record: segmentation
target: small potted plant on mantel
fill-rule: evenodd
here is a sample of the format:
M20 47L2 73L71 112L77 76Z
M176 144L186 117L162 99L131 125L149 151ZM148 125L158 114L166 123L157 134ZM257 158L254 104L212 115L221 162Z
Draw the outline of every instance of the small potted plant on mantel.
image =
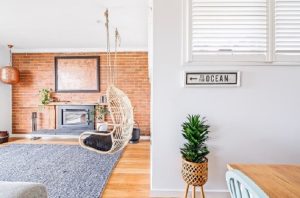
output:
M42 88L44 89L39 90L39 111L43 111L46 105L47 105L51 102L52 102L51 94L52 90L47 88Z
M51 89L48 89L44 88L40 90L39 89L40 104L42 105L46 105L50 103L51 101Z
M95 109L95 116L97 120L96 128L98 132L99 131L106 132L108 129L108 124L109 123L105 122L105 116L110 113L109 112L106 106L104 105L97 105Z
M182 124L182 134L186 141L186 142L181 149L182 159L182 175L184 180L187 184L186 188L185 197L186 198L188 194L189 186L192 185L193 187L193 197L195 197L195 187L200 185L201 189L203 198L205 197L203 189L203 185L207 182L208 176L208 159L205 157L210 153L205 143L208 140L209 126L205 124L206 122L205 118L201 118L200 115L188 115L187 121Z

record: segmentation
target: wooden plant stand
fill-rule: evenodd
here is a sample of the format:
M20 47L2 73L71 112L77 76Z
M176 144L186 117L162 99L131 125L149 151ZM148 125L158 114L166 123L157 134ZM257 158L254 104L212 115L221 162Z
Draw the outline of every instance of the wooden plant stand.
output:
M192 197L192 198L196 198L196 186L193 186ZM187 198L189 189L189 186L191 185L187 184L186 187L185 195L184 198ZM202 198L205 198L205 194L203 188L203 186L199 186L201 187L201 192Z

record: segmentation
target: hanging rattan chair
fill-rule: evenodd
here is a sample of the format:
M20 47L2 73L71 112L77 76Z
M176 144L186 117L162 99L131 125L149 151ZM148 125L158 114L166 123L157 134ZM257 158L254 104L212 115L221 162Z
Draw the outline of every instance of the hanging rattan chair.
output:
M82 147L102 154L112 154L124 148L128 143L131 138L134 124L133 109L130 100L124 92L113 85L110 85L107 90L106 94L107 94L108 109L110 113L112 124L108 124L112 129L109 133L92 132L87 131L81 134L79 138L79 142ZM111 145L112 145L110 149L106 151L100 150L86 145L84 141L87 137L92 136L90 135L97 136L106 136L111 138Z
M79 142L82 147L99 153L106 154L112 154L123 149L128 143L132 136L134 122L133 109L130 101L128 97L122 90L118 89L115 85L117 78L114 76L117 76L117 48L120 41L120 36L118 31L116 28L115 35L115 55L114 66L112 68L110 47L108 10L106 10L105 15L106 19L107 41L107 48L108 78L107 76L108 86L106 92L107 102L108 108L112 122L108 127L112 130L107 133L94 132L88 131L81 134L79 138ZM87 139L91 139L98 142L101 146L96 146L92 143L93 144L87 144ZM109 147L107 143L107 139L109 139ZM106 144L107 144L106 146L102 146Z

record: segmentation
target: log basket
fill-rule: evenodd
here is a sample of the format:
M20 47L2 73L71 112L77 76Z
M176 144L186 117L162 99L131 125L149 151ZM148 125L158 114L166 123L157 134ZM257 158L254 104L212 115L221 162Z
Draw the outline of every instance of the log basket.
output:
M195 197L195 187L200 185L202 193L202 197L205 198L204 192L203 189L203 185L207 182L208 176L208 162L207 158L205 158L205 162L199 163L195 163L187 161L184 158L182 161L182 176L184 180L187 184L186 188L185 197L186 198L188 193L189 186L192 185L193 187L193 198Z

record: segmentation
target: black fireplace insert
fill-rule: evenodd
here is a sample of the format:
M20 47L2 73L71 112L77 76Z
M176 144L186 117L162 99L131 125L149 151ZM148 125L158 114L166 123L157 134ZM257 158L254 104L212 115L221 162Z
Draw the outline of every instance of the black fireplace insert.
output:
M58 111L57 120L57 128L67 128L78 129L89 130L93 130L95 129L94 116L94 106L92 105L71 105L65 106L61 105L63 106L57 106L57 113Z

